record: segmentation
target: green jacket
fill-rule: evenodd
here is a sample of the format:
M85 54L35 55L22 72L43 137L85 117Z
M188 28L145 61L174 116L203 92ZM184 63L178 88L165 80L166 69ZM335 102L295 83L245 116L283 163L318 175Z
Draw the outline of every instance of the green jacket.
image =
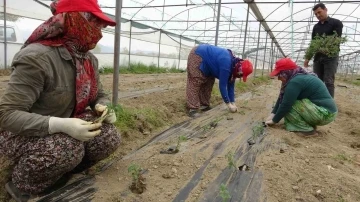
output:
M324 83L318 78L312 75L298 75L291 79L285 88L285 90L282 103L280 104L278 99L276 104L272 111L275 115L273 119L273 122L277 123L285 116L289 113L296 100L301 100L307 98L313 103L318 106L323 107L333 113L337 112L337 108L334 100L329 93Z
M2 130L9 131L16 134L28 136L44 136L48 135L48 124L50 116L65 118L69 118L74 110L76 97L75 90L76 67L69 52L63 47L51 47L35 43L29 45L17 53L13 60L12 66L13 70L5 92L0 100L0 126ZM91 54L91 61L94 67L98 84L98 96L96 101L89 104L93 108L97 103L106 104L110 102L103 90L99 79L98 68L98 62L94 55Z

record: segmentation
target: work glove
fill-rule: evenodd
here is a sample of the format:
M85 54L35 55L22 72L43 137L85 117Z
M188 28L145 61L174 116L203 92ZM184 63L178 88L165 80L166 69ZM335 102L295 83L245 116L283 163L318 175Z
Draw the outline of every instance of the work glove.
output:
M103 125L100 123L95 123L89 122L76 118L65 118L51 117L49 120L49 134L59 133L61 132L67 134L72 137L78 140L83 141L87 141L92 139L96 136L100 134L101 132L100 127Z
M112 109L109 113L108 110L109 110L108 107L100 104L96 104L95 107L95 112L99 115L104 118L104 122L108 123L112 123L116 122L116 115L114 111Z
M235 104L234 102L234 104L230 103L226 103L227 106L230 112L234 113L237 112L238 109L237 108Z
M266 120L267 121L269 121L273 119L275 115L274 113L271 113Z

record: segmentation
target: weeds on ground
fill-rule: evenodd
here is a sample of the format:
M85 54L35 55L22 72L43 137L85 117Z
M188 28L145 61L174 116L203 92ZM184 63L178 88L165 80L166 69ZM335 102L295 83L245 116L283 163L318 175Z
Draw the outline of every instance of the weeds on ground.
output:
M230 200L231 196L225 184L222 183L220 186L220 190L219 194L222 199L222 202L227 202L229 198Z
M340 153L342 154L338 154L334 157L335 159L340 161L341 162L351 162L352 161L350 157L349 157L344 153Z
M230 151L225 155L225 156L228 162L228 166L231 170L232 167L236 169L235 170L237 169L235 164L234 157L234 153Z
M159 67L155 64L147 65L144 64L140 62L138 63L132 63L131 62L130 67L124 66L120 66L119 74L145 74L158 73L156 74L163 73L181 73L185 71L183 70L178 69L175 67L169 68L163 67ZM102 74L110 74L114 73L114 71L113 67L110 67L106 66L102 68L98 71Z
M338 201L341 202L346 202L346 201L340 194L339 199Z

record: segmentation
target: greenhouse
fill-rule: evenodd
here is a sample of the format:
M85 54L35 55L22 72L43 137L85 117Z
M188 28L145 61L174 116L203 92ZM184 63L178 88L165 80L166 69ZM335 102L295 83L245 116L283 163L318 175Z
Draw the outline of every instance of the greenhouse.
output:
M35 201L146 201L173 202L192 201L360 201L359 156L360 140L360 87L360 1L348 0L338 1L281 0L97 0L98 5L104 14L118 25L101 29L102 37L91 51L98 63L100 85L113 103L106 108L116 114L114 125L121 135L121 147L109 157L75 177L71 174L72 178L59 188L37 197ZM275 62L284 59L291 59L300 70L292 75L289 80L300 74L316 74L323 81L321 86L329 89L329 82L315 71L315 55L321 50L330 59L323 71L333 67L332 91L324 95L317 91L316 96L330 96L326 102L334 105L332 114L321 115L328 119L311 126L318 135L314 138L303 138L288 129L291 118L284 118L284 124L268 123L266 117L281 105L282 99L286 100L285 82L280 86L281 79L279 73L269 76L276 69ZM6 97L17 81L13 80L19 51L23 49L35 29L54 16L51 10L54 0L0 0L0 95ZM200 89L201 106L209 107L209 111L201 110L199 117L190 117L189 104L190 85L199 81L189 81L193 49L207 44L231 50L234 58L246 59L252 66L251 74L244 76L244 66L235 84L236 101L227 101L224 97L220 81L214 79L212 91ZM31 103L25 101L33 96L21 96L25 91L18 92L8 98L24 100L16 109L10 108L7 98L0 99L1 110L7 109L9 114L20 109L35 113L32 107L39 105L39 109L55 106L56 95L67 99L66 91L75 94L66 83L55 88L55 93L46 94L47 84L42 83L41 92L32 97L50 99L48 105L38 101ZM336 19L342 24L333 37L316 44L315 27L330 26ZM328 17L325 24L317 16L314 6L323 2ZM4 160L0 165L0 186L4 187L8 179L6 166L8 162ZM10 125L24 117L9 118L0 112L0 128ZM0 201L7 201L10 197L5 188L0 190ZM43 82L60 78L62 74L46 77ZM205 91L209 91L208 102L204 104L202 98ZM236 110L234 114L228 103L235 103ZM338 43L333 50L328 49L332 43ZM0 134L0 145L6 140ZM317 85L307 91L316 92ZM295 96L301 97L307 94L302 92ZM309 96L315 105L318 100ZM0 158L5 155L0 147ZM18 128L27 128L25 123ZM93 111L96 106L89 105Z

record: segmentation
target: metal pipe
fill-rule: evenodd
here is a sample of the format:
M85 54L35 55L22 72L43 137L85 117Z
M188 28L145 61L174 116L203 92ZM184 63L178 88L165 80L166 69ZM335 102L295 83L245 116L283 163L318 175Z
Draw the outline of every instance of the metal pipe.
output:
M158 59L158 68L160 68L160 56L161 52L160 54L161 46L161 40L162 30L160 30L159 43Z
M182 45L181 47L182 43L182 38L180 35L180 41L179 54L178 68L179 69L180 69L181 55L181 49Z
M271 47L269 55L269 62L268 73L270 69L272 72L272 67L271 63L273 55L273 39L271 42Z
M164 19L164 15L165 5L165 0L164 0L163 7L164 5L162 15L162 21Z
M355 70L355 66L358 54L357 54L354 60L353 69L351 73L352 73L351 80L352 82L353 80L353 75Z
M261 23L259 23L259 29L257 30L259 30L258 34L257 49L256 54L255 65L254 74L254 78L256 76L257 62L258 58L258 54L259 50L258 51L260 42L260 37Z
M248 3L247 8L247 14L246 18L245 31L244 37L243 50L242 54L246 53L245 52L245 48L247 35L247 30L248 32L247 28L248 26L249 12L250 7Z
M119 79L120 59L120 51L121 23L121 16L122 4L122 0L117 0L116 3L116 7L115 20L116 22L114 40L115 40L114 49L114 61L113 86L113 92L112 103L113 105L117 105L118 101L118 91Z
M4 68L7 69L7 17L6 4L6 0L4 0Z
M284 4L284 1L258 1L240 2L235 1L233 2L225 2L221 4L228 5L238 5L247 3L248 4ZM331 1L325 1L324 3L328 4L343 3L360 3L360 1L358 0L350 0L345 2L342 0L343 1L338 0L338 1L333 0ZM196 6L200 4L196 3L188 3L186 4L169 4L164 6L169 7L182 7L187 6L185 7L192 6ZM311 4L315 2L313 1L297 1L292 3L296 4ZM137 9L145 8L142 6L129 6L125 7L122 8L126 9ZM145 7L148 8L158 8L165 7L162 5L153 5L151 6L149 5ZM206 3L206 5L215 5L218 3ZM113 8L115 7L108 6L104 6L101 8Z
M266 50L267 44L268 34L266 34L265 47L263 61L262 75L263 77L265 62Z
M292 42L291 48L291 52L292 56L290 57L294 57L294 43L293 45L294 37L294 31L293 33L294 29L293 16L293 0L290 0L290 4L291 14L290 18L291 24L291 44Z
M216 29L215 38L215 46L217 46L218 40L219 26L221 7L221 0L219 0L218 6L217 19Z
M128 68L130 68L131 62L130 63L131 59L131 46L132 32L132 22L130 19L130 27L129 38L130 36L129 41L129 51L128 64Z

